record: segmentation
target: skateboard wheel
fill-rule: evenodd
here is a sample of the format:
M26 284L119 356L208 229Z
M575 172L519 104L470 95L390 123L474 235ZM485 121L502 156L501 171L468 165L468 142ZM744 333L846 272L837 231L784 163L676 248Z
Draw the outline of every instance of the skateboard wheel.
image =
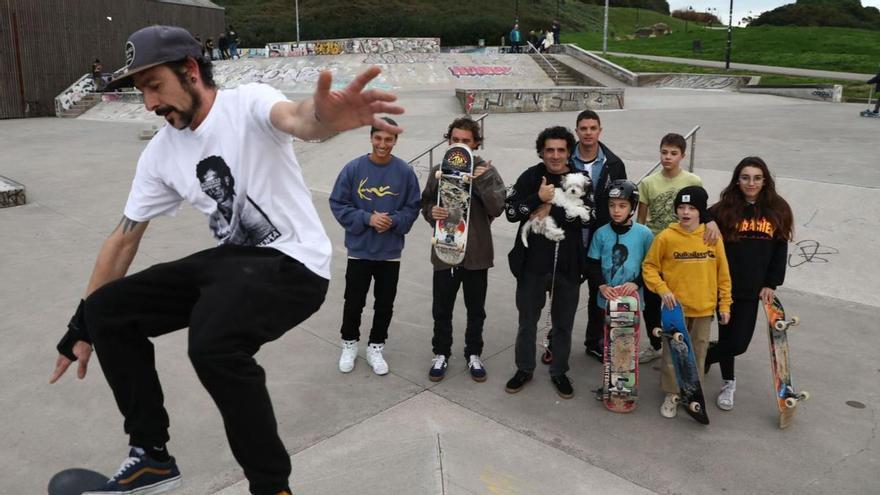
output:
M652 335L655 337L660 337L662 333L662 329L658 327L656 327L652 329Z
M684 336L683 334L679 332L675 332L672 337L672 339L676 342L680 343L683 342L684 338Z
M437 238L432 238L431 241L432 246L435 246L437 244L438 240Z
M780 332L784 331L788 328L789 324L786 322L782 320L777 320L774 324L774 328L775 330Z
M546 351L542 354L541 358L541 362L546 365L552 364L553 360L553 356L552 352L548 351Z
M698 413L701 411L701 407L699 403L700 402L691 402L688 407L689 410L694 413Z
M801 391L798 397L799 400L804 401L809 400L811 396L809 392L805 391Z
M681 397L677 395L673 397L673 403L677 405L681 402Z
M792 326L796 326L799 324L800 320L798 316L793 316L795 317L792 317L790 325Z
M785 406L788 408L793 408L797 406L797 398L791 397L789 397L785 399Z

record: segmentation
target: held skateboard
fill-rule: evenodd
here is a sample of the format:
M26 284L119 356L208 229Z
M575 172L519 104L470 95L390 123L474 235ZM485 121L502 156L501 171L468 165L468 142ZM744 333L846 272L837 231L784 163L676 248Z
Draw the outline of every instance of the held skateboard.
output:
M798 325L799 320L796 316L786 320L785 311L779 299L775 296L770 304L764 304L768 324L771 365L774 381L774 394L776 398L779 412L779 428L787 428L793 420L800 401L809 399L810 395L805 391L796 392L791 378L788 337L788 330L790 326Z
M102 474L94 471L80 468L72 468L63 470L54 475L49 482L48 487L48 495L80 495L85 492L102 488L106 485L108 478Z
M621 296L607 302L605 315L604 338L603 385L601 389L602 399L606 408L613 412L626 413L634 410L638 396L638 359L640 316L638 296Z
M474 162L474 157L469 147L461 144L454 144L445 153L441 164L435 173L435 177L438 181L438 190L437 205L448 209L448 218L436 221L432 241L433 249L440 261L449 265L458 265L464 260L467 242L469 213L471 201L471 185Z
M675 372L676 380L680 390L677 401L683 403L688 414L698 422L705 425L709 424L709 420L706 410L704 397L700 381L693 346L686 326L682 307L677 304L672 310L662 305L661 316L662 329L656 328L652 331L656 337L663 336L666 341Z

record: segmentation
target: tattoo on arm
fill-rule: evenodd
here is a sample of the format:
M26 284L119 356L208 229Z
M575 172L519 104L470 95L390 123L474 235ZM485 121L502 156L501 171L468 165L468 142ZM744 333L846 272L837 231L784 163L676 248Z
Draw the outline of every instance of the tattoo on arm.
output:
M118 229L121 227L123 235L133 231L141 222L135 221L123 215L123 216L117 228Z

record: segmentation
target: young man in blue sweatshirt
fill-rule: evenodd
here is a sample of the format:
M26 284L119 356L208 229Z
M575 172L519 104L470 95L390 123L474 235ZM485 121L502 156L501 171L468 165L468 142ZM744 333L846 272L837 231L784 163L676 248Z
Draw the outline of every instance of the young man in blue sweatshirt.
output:
M397 141L398 135L373 127L370 134L372 152L350 161L339 174L329 200L331 209L335 217L345 230L345 243L348 253L344 309L341 329L342 349L339 365L340 372L347 373L354 369L360 330L361 315L371 283L374 279L374 316L365 358L377 375L385 375L390 370L383 356L384 345L392 316L404 240L419 212L420 191L416 175L408 164L391 153ZM390 118L384 117L384 121L397 125Z

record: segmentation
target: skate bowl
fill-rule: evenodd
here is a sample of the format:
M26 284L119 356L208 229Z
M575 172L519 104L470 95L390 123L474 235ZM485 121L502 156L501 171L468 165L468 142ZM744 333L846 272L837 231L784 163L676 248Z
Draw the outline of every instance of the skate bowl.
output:
M566 87L561 86L549 88L514 89L511 88L501 89L456 88L456 96L467 114L496 113L553 112L579 111L586 109L599 110L624 109L624 88L588 87Z

